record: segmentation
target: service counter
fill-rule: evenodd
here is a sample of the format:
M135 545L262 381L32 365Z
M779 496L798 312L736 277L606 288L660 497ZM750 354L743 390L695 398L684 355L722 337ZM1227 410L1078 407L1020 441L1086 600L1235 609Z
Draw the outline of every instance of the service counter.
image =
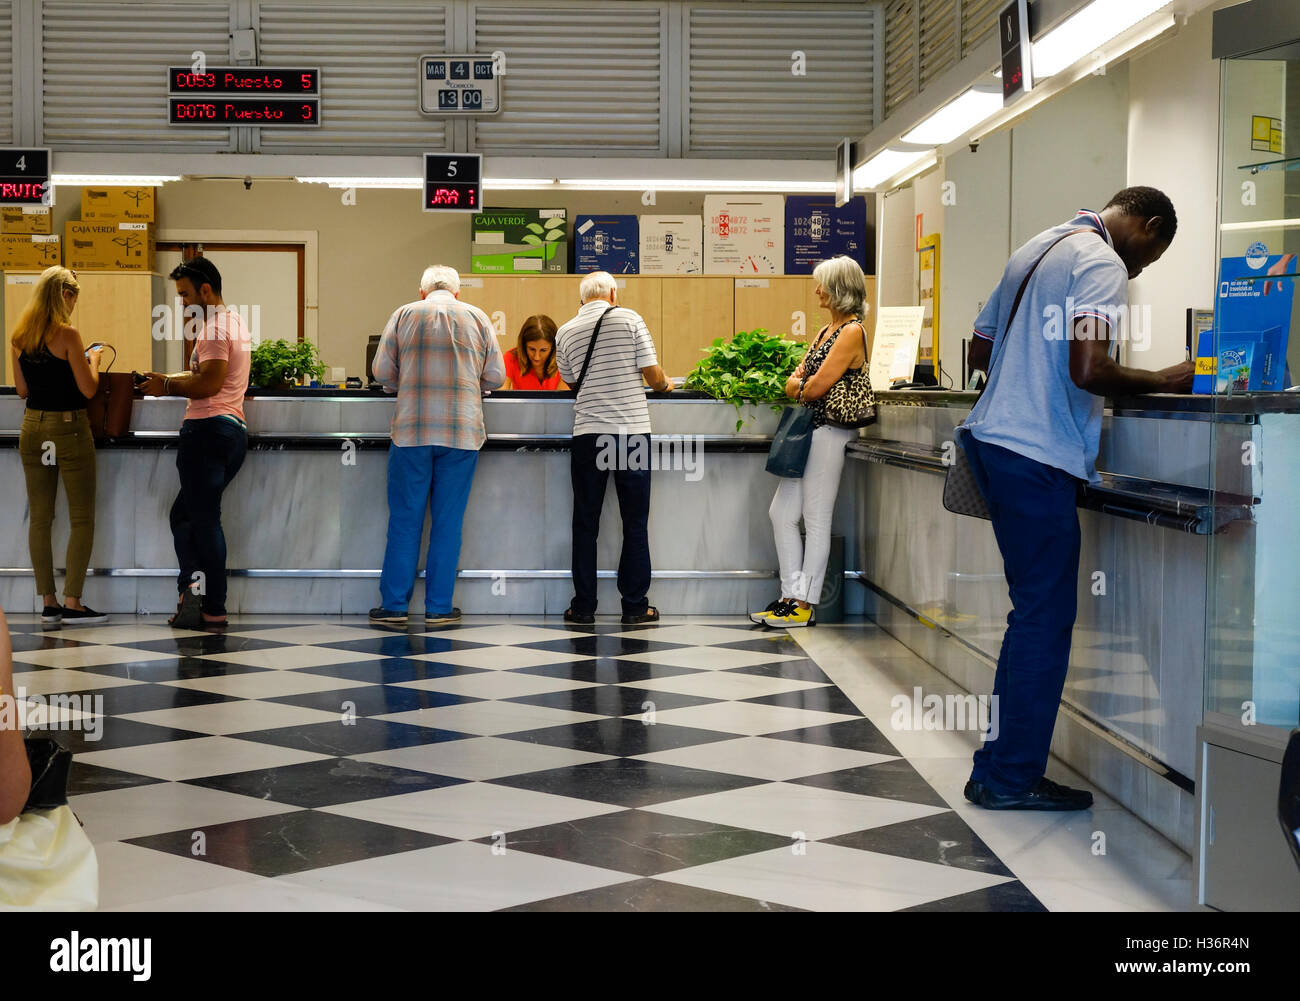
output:
M376 605L386 534L386 454L394 399L379 392L320 390L250 398L245 402L251 441L245 465L225 495L223 516L229 551L231 612L361 614ZM653 484L649 531L654 571L651 599L664 613L739 614L765 605L776 595L776 556L767 510L776 480L763 470L778 411L770 407L747 408L738 431L736 407L690 393L650 394ZM568 452L572 426L572 399L558 394L494 393L484 403L489 439L479 460L466 514L455 603L467 614L561 614L572 597L570 574L571 493ZM131 436L100 446L96 537L86 601L112 612L161 612L174 607L176 565L167 515L177 492L174 448L185 405L181 399L148 399L135 401ZM7 608L33 607L26 525L26 495L16 444L23 403L0 394L0 494L7 511L25 513L0 540L0 598ZM611 485L602 522L599 550L601 612L618 610L615 576L620 538L617 500ZM55 563L61 565L68 524L61 503L55 534ZM851 532L851 498L844 496L837 514L837 533ZM424 607L420 580L411 607ZM862 595L854 588L852 612L861 610Z
M1207 663L1217 675L1208 690L1227 714L1250 702L1260 722L1283 726L1296 719L1295 643L1251 644L1256 625L1269 637L1296 637L1294 567L1300 563L1300 521L1292 513L1300 469L1300 397L1271 394L1222 398L1160 395L1109 401L1097 465L1103 481L1080 495L1082 544L1074 647L1052 751L1190 853L1197 829L1198 728L1207 702ZM974 404L974 393L896 393L876 424L849 446L859 550L857 569L868 592L866 613L968 691L989 692L1010 605L991 523L946 512L941 502L953 431Z
M1104 481L1080 496L1083 544L1072 660L1053 748L1060 757L1188 852L1197 828L1198 731L1206 707L1225 715L1250 702L1262 723L1281 728L1297 717L1294 566L1300 565L1300 527L1290 503L1300 492L1300 401L1293 397L1204 398L1155 396L1110 402L1098 462ZM940 500L953 429L974 402L972 393L890 393L876 423L850 445L832 530L845 538L844 609L865 613L969 692L989 692L1009 605L999 554L988 522L949 514ZM376 604L386 529L386 448L394 401L380 393L324 390L249 398L250 451L224 505L233 613L357 614ZM776 558L767 509L776 483L763 466L779 413L769 406L745 409L686 393L650 396L654 472L650 524L654 603L668 614L739 614L765 605L776 594ZM560 614L571 599L569 446L573 400L561 395L494 393L484 403L489 438L478 465L467 510L455 603L469 614ZM100 448L96 539L86 601L114 613L160 613L174 608L175 558L166 515L177 491L174 450L185 403L177 398L136 401L130 435ZM16 444L23 403L0 390L0 500L13 515L0 543L0 599L9 610L35 608L26 531L26 495ZM610 489L600 536L601 612L617 610L618 512ZM54 541L58 566L68 526L61 501ZM1269 642L1250 641L1262 622ZM1207 662L1216 665L1207 698ZM423 606L420 580L411 607Z

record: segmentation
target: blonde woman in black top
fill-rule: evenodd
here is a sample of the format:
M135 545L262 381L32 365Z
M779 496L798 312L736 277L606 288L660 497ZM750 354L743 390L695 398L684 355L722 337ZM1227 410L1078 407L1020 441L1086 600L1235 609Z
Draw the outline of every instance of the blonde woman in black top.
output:
M86 408L98 385L101 348L85 350L79 331L67 324L81 290L74 272L56 265L41 273L33 298L20 317L10 337L17 394L27 402L19 442L29 499L29 544L37 588L44 601L42 621L45 625L104 622L108 618L80 602L94 539L96 477L94 444ZM67 495L71 527L66 555L65 602L60 607L55 590L51 532L60 475Z

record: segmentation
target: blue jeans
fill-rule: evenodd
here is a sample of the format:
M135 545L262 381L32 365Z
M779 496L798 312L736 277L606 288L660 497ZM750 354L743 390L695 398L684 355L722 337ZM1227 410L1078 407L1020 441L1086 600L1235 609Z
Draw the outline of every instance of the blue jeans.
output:
M1079 480L1067 473L979 439L967 431L959 436L973 473L988 506L996 539L1002 556L1012 604L996 670L993 693L1000 728L996 740L986 741L975 754L971 778L997 793L1014 795L1029 791L1045 773L1051 739L1068 668L1072 634L1077 608L1077 586L1081 538L1076 506Z
M181 489L171 509L169 518L179 565L178 592L183 594L201 571L204 587L201 603L203 612L215 616L226 615L226 541L221 521L221 502L223 493L243 464L247 448L247 434L242 426L223 416L182 421L177 454L177 465Z
M479 451L437 446L400 447L392 444L389 451L387 487L389 515L387 541L380 586L382 607L395 612L405 612L412 597L426 507L432 518L426 564L425 614L444 614L451 611L461 540L462 524Z

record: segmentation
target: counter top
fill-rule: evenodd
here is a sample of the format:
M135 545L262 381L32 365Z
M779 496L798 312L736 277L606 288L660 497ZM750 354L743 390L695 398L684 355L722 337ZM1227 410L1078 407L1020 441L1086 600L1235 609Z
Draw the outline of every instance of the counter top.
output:
M1300 392L1273 392L1269 393L1248 393L1219 396L1184 394L1149 394L1106 399L1106 408L1112 415L1158 417L1163 414L1202 415L1205 420L1215 415L1250 416L1268 413L1300 413ZM980 395L973 391L935 390L897 390L877 393L880 403L913 406L950 407L972 407Z

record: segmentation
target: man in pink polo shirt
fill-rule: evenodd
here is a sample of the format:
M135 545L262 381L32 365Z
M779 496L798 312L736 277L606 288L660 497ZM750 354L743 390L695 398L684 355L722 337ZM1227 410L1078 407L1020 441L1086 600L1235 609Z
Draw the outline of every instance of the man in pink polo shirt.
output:
M221 496L244 462L248 441L242 401L248 388L251 357L251 335L238 312L227 307L222 298L222 284L219 270L203 256L179 264L170 274L185 307L201 307L207 320L195 343L187 373L167 376L150 372L142 391L149 396L184 396L190 401L181 427L177 457L180 491L169 515L180 570L178 580L178 612L169 622L178 628L219 627L226 625L226 543L221 521Z

